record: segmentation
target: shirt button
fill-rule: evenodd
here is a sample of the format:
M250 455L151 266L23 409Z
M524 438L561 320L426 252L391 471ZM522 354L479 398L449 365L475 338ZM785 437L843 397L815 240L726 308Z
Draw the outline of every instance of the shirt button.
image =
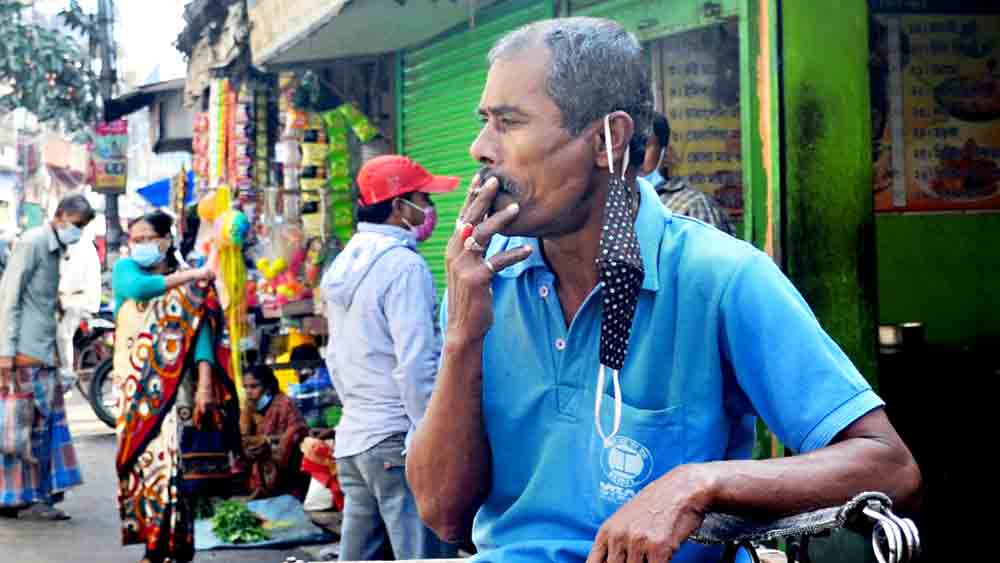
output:
M549 287L546 285L542 285L539 289L539 294L542 299L547 298L549 294Z
M554 342L555 347L558 351L562 351L565 350L566 346L566 342L564 339L560 338L555 340L555 344Z

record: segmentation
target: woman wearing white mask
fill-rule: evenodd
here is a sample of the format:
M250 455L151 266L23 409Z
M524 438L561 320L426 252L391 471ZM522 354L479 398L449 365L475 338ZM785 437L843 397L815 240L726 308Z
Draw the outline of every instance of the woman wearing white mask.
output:
M193 560L193 508L195 493L194 469L202 476L228 473L228 457L222 450L194 468L184 466L182 437L211 426L221 434L229 426L236 428L235 387L215 366L220 309L210 280L214 277L210 267L179 271L171 236L172 218L161 212L153 212L132 223L129 230L129 257L118 260L113 271L116 324L116 343L114 359L114 382L119 391L118 452L116 461L119 477L119 504L124 544L146 544L143 562L158 563L166 560L185 562Z

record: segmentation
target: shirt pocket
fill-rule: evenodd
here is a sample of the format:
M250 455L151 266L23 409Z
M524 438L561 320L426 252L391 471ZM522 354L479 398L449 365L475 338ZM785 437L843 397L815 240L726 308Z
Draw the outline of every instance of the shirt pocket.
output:
M587 444L588 460L583 495L588 501L594 524L599 526L644 488L685 461L684 407L680 404L659 409L642 409L623 402L621 406L621 425L612 437L614 429L615 398L606 392L602 399L600 419L604 434L610 437L606 444L598 432L594 417L594 396L592 392L587 394L590 408L589 424L581 424L581 443Z

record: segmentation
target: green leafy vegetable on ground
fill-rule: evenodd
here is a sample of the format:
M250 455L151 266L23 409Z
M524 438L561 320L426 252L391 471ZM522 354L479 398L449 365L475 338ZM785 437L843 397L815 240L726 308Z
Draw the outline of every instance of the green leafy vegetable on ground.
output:
M234 501L227 501L219 504L215 507L215 514L212 519L213 531L217 537L228 543L238 544L243 543L255 543L269 539L270 535L262 528L263 520L247 508L245 504Z

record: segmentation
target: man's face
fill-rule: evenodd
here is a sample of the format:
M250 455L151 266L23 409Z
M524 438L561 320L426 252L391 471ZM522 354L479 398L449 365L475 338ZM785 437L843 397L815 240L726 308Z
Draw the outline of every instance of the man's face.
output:
M652 173L660 162L661 147L656 136L651 134L647 140L644 160L642 165L641 172L642 175L647 175Z
M412 225L419 225L423 223L426 217L423 210L433 205L431 200L427 193L420 192L413 192L404 198L400 198L400 214ZM402 203L405 201L409 203Z
M61 214L63 213L55 215L54 219L57 225L58 226L67 227L71 225L78 226L81 230L85 228L89 222L81 214L75 213L69 213Z
M497 176L502 185L493 209L500 209L515 202L521 207L517 218L503 234L550 237L571 233L580 229L593 208L595 162L594 145L594 126L574 138L563 128L561 112L545 90L550 55L546 46L536 46L495 62L490 69L478 110L484 127L470 148L471 155L482 164L485 177Z

